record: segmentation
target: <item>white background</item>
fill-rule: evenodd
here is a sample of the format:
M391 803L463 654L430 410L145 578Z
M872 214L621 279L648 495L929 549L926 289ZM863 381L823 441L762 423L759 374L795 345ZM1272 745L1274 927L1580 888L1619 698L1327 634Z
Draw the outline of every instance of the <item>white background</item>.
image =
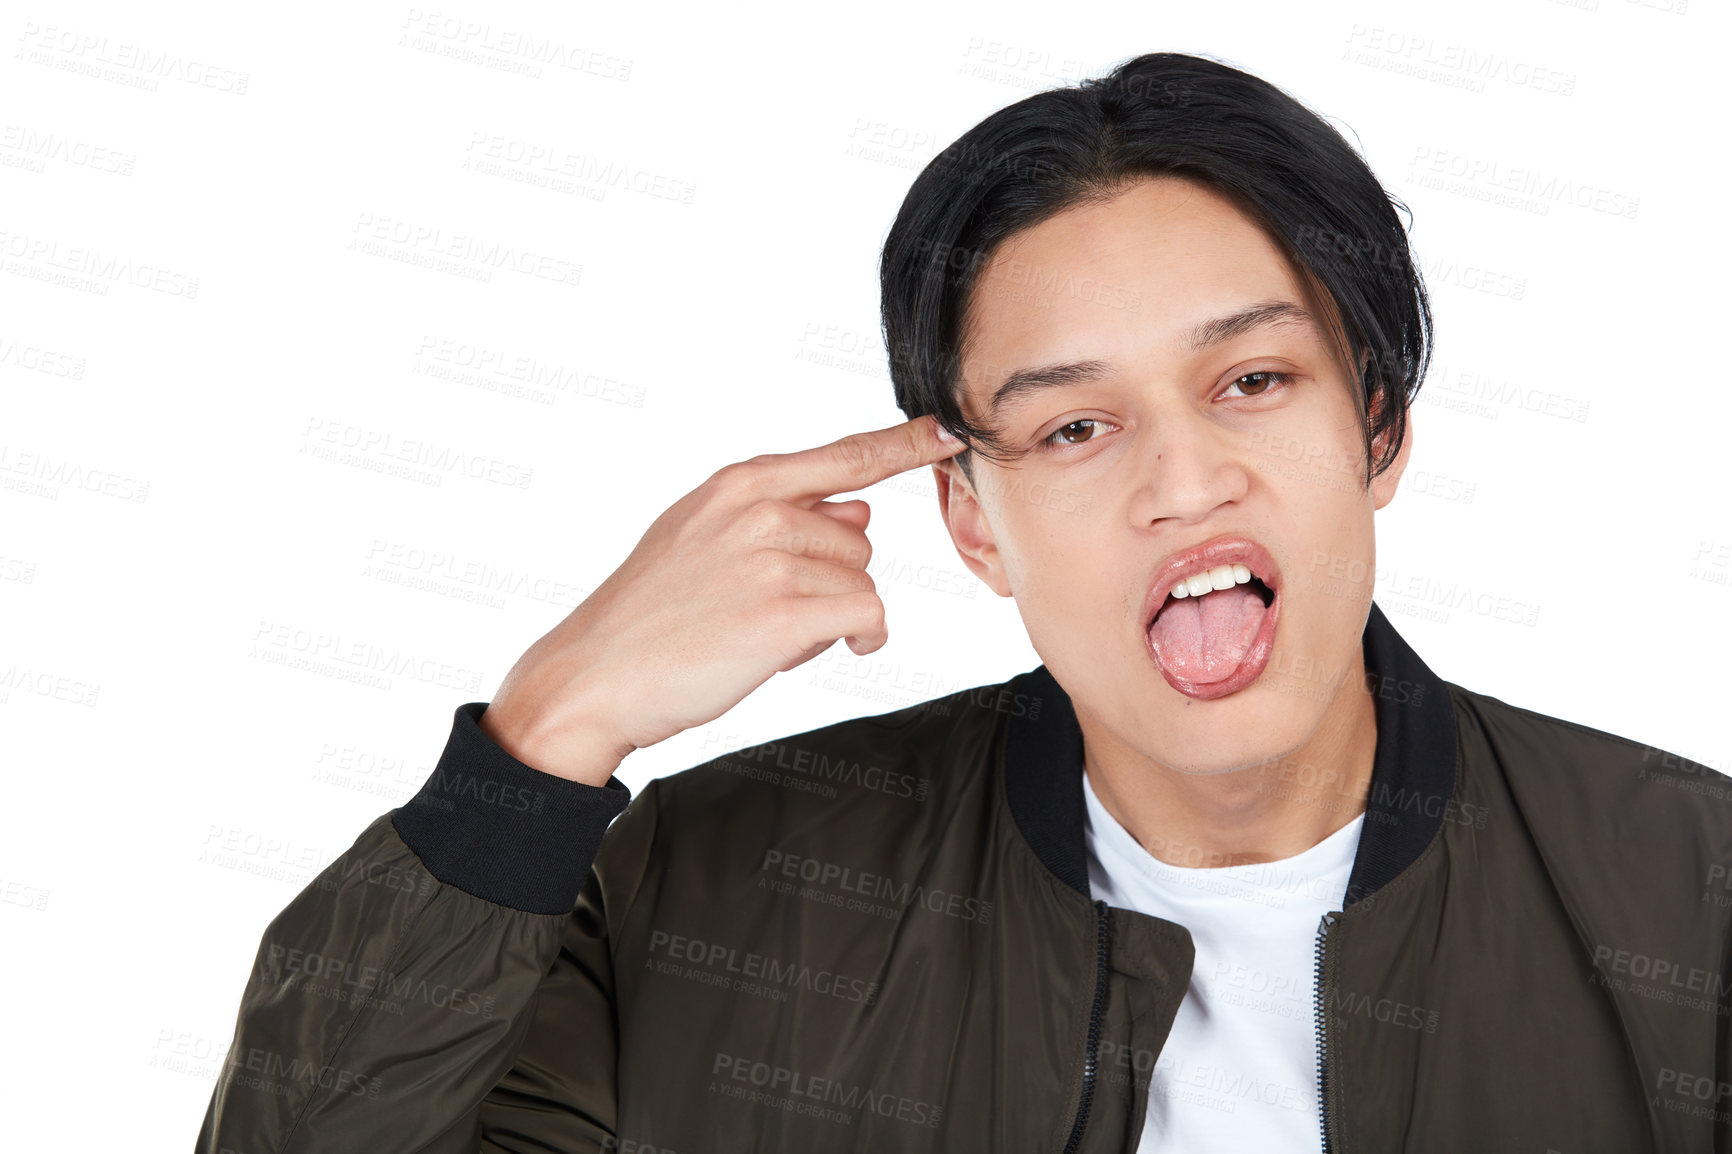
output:
M97 1125L133 1149L184 1150L197 1131L255 948L269 919L370 821L411 794L440 752L458 703L488 699L516 656L616 567L658 513L726 462L899 423L877 337L876 252L914 173L944 144L1005 103L1155 49L1207 52L1269 78L1339 124L1416 217L1412 240L1435 297L1438 362L1416 411L1410 480L1379 520L1381 584L1422 590L1380 605L1439 675L1468 687L1729 768L1726 653L1732 645L1732 523L1723 496L1727 439L1724 9L1698 0L1213 5L1145 1L1084 5L687 6L307 4L275 8L34 2L8 8L0 76L0 724L5 766L0 884L6 1046L0 1048L0 1110L16 1138ZM925 473L867 492L891 642L858 662L843 646L764 687L717 723L633 755L620 772L631 787L742 745L1008 677L1037 663L1014 609L969 576L945 535ZM312 454L325 438L374 439L373 464L418 447L488 464L496 481L430 469L438 485ZM575 285L460 258L443 270L410 263L432 243L355 244L379 228L540 257ZM551 375L541 397L510 394L512 365ZM521 72L525 35L560 46L562 57ZM571 164L564 191L516 178ZM284 664L322 640L326 659L313 671ZM1532 625L1473 607L1532 606ZM413 671L369 675L352 655ZM1500 180L1530 188L1500 204Z

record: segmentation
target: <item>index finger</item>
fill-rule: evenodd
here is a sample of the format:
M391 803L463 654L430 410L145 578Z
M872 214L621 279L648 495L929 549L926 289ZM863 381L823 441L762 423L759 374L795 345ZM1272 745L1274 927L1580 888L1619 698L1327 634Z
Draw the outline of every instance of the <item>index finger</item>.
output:
M862 489L907 470L939 462L966 448L965 442L940 438L938 418L927 414L904 423L872 431L851 434L829 444L791 453L766 455L774 469L769 486L782 500L813 502L841 493Z

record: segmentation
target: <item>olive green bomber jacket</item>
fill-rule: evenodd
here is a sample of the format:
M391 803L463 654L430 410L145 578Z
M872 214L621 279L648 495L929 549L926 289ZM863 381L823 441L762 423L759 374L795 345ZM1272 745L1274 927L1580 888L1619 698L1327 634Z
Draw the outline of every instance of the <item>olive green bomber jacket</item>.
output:
M701 1151L1135 1151L1156 1067L1185 1073L1155 1083L1229 1109L1245 1094L1273 1095L1315 1115L1328 1151L1732 1152L1732 780L1688 759L1462 689L1433 675L1373 604L1363 639L1379 734L1364 828L1343 908L1320 924L1310 1014L1320 1051L1317 1101L1193 1068L1163 1049L1195 958L1183 926L1091 900L1084 852L1081 736L1068 698L1044 668L873 717L856 718L731 753L629 792L567 782L518 763L478 730L481 702L459 706L443 757L416 799L376 821L266 928L196 1148L205 1154L307 1151L695 1153Z

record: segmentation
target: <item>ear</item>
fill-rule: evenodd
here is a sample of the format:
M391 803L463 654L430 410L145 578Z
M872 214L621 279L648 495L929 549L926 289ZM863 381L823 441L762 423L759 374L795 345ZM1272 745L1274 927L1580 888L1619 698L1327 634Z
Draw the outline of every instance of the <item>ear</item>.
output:
M1410 458L1415 436L1415 411L1410 405L1406 413L1406 426L1401 447L1387 469L1372 481L1370 488L1375 510L1381 510L1392 500ZM1394 433L1390 430L1373 443L1380 454Z
M973 488L954 459L950 458L932 465L941 514L958 554L968 568L999 596L1009 598L1012 594L993 535L993 530ZM974 467L979 471L981 463L977 460Z

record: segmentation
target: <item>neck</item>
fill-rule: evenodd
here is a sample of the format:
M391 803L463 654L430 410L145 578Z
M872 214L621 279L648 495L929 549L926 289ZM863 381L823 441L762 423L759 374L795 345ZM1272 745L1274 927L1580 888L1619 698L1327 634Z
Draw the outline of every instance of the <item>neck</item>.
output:
M1310 849L1365 811L1378 735L1371 695L1354 691L1365 684L1363 654L1356 653L1353 670L1336 691L1317 729L1301 747L1235 770L1204 774L1178 772L1147 757L1077 710L1084 739L1084 772L1104 808L1157 860L1177 866L1210 868L1282 860ZM1318 766L1339 768L1334 776L1294 770Z

